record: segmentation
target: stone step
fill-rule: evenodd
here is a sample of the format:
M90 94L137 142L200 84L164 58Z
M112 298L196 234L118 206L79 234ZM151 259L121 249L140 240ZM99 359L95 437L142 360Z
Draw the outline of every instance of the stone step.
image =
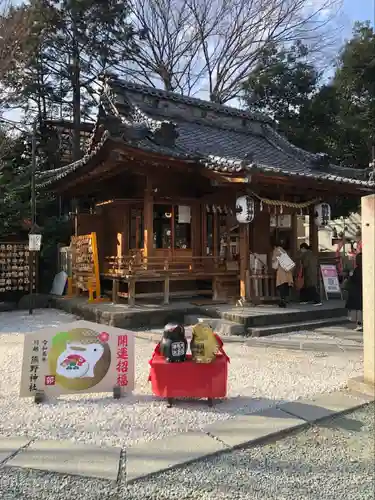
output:
M261 327L252 327L247 329L247 336L254 337L260 337L273 335L277 334L308 330L314 330L328 326L348 324L350 322L346 316L342 316L340 317L335 317L327 319L321 319L306 321L295 322L276 325L272 325Z
M260 328L269 326L284 325L295 323L302 323L325 319L342 318L347 312L344 306L338 307L332 307L325 305L322 307L311 307L311 309L303 309L299 306L290 305L290 308L285 309L281 309L277 307L271 307L265 308L261 306L257 308L237 308L230 311L223 311L218 314L221 318L225 320L243 324L246 329L251 328Z
M226 320L204 316L190 315L186 315L184 319L185 325L194 325L198 323L204 322L209 324L214 331L220 336L245 336L245 328L243 324L238 323Z

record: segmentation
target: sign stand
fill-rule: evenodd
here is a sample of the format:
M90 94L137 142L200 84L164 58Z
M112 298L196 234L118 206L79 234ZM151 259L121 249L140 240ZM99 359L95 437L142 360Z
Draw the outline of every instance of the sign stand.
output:
M325 295L327 301L331 299L339 299L343 300L343 296L338 277L337 269L335 264L321 264L320 267L321 276L324 289Z
M38 390L35 394L34 399L34 403L39 404L43 403L46 399L44 391L40 391Z
M113 391L113 398L116 399L121 399L122 395L123 397L123 392L120 386L114 386Z

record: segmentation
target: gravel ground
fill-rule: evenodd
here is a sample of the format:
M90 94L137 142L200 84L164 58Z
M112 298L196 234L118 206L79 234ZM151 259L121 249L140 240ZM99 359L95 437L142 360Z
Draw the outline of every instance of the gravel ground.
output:
M0 435L6 436L25 435L33 439L63 439L101 445L126 447L143 440L148 441L168 436L187 430L201 429L215 421L229 419L240 413L246 413L269 407L279 403L313 396L320 393L329 392L344 387L349 378L360 375L363 369L361 352L345 351L325 354L299 351L289 352L262 346L252 347L237 343L228 343L225 347L231 359L228 382L229 399L209 409L206 402L194 402L182 403L165 412L165 401L156 400L152 395L148 377L149 361L155 343L142 339L136 338L136 386L134 394L119 401L106 394L90 394L66 396L42 405L35 405L31 399L22 399L18 397L22 351L23 336L16 332L27 332L49 325L55 325L73 320L72 316L51 310L36 311L35 317L24 313L0 313L0 323L3 333L0 337L0 364L2 371L0 382Z
M24 334L28 333L49 327L55 327L64 323L68 323L79 319L75 316L55 309L36 309L31 316L27 311L22 311L0 312L0 333L15 334L19 333Z
M371 404L354 412L288 436L278 441L244 450L238 450L179 469L169 471L126 487L123 473L118 484L102 481L63 476L53 474L0 468L0 499L5 500L67 500L73 497L80 500L218 500L274 500L373 500L375 492L375 464L374 419L375 405Z

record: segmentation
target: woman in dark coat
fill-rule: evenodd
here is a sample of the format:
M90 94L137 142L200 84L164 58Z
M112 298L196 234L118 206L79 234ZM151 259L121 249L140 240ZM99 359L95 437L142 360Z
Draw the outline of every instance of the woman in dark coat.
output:
M311 249L306 243L302 243L300 247L300 265L302 266L304 283L300 293L301 297L301 303L311 303L317 306L323 305L322 304L320 297L317 291L318 273L318 261L316 257Z
M358 331L362 331L362 313L363 303L362 280L362 253L356 254L356 266L353 272L348 279L345 285L345 287L348 293L348 297L346 303L346 308L349 311L355 311L356 313L357 328L355 329Z

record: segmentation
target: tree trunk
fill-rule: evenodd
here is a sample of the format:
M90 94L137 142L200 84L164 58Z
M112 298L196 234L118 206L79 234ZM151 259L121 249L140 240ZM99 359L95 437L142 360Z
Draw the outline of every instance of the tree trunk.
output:
M81 158L80 130L81 120L81 104L80 81L80 62L76 20L73 14L72 25L72 33L73 37L72 46L72 62L71 73L72 85L73 101L72 103L73 115L73 163Z

